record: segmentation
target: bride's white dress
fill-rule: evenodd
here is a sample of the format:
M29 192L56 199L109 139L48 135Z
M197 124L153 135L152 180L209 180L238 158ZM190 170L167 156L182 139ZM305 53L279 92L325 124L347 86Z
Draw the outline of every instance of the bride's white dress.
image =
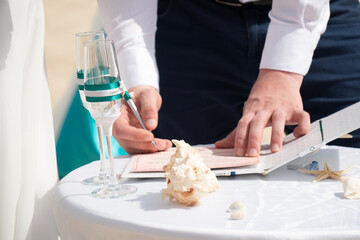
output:
M57 232L53 217L53 201L52 190L57 182L57 173L55 151L55 144L49 92L45 69L44 56L44 13L42 0L0 0L0 7L0 139L0 239L21 239L48 240L57 239Z

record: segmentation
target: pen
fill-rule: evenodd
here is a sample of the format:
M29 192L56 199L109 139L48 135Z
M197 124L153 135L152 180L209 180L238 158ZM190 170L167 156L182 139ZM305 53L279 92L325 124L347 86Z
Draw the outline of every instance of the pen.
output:
M129 106L133 112L143 128L143 129L148 130L144 124L139 113L135 104L131 98L129 93L127 92L129 91L124 91L123 94L123 96ZM157 149L158 147L155 141L153 140L152 139L152 143Z

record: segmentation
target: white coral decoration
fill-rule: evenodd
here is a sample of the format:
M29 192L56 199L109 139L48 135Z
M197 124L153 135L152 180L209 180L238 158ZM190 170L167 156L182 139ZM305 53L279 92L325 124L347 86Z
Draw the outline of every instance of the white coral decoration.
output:
M204 163L198 152L182 140L172 140L176 147L176 151L174 155L171 156L170 162L166 165L164 167L167 184L167 189L162 189L162 198L168 196L170 200L175 199L179 202L186 205L193 205L197 203L199 199L207 193L214 191L219 188L219 185L215 175Z

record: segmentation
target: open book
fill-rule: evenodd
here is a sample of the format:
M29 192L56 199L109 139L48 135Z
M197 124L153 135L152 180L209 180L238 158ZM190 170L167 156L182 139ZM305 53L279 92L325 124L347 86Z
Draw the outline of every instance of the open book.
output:
M284 138L282 150L272 154L268 145L263 145L261 150L260 157L256 158L250 157L236 157L233 149L217 149L213 147L205 146L195 146L205 163L218 176L228 176L242 174L252 174L250 173L266 174L295 159L301 157L318 149L327 143L348 133L360 128L360 102L359 102L348 107L329 116L316 121L311 124L311 128L308 134L299 138L295 138L291 133ZM123 178L160 178L165 176L162 167L167 164L170 160L171 155L175 153L175 147L166 151L157 153L132 155L122 174Z

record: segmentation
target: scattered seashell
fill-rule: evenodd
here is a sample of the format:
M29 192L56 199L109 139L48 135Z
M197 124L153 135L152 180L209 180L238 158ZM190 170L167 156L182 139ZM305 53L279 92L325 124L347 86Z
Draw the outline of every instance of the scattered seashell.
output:
M233 210L230 214L230 218L234 220L239 220L244 218L245 214L245 209L240 209L242 210Z
M238 210L244 208L244 204L240 201L236 201L232 203L227 210L228 212L232 212L234 210Z
M230 212L230 218L235 220L239 220L243 218L244 218L245 214L245 205L240 201L235 201L228 207L227 211Z
M344 196L345 198L350 199L360 199L360 178L356 177L350 177L343 182Z

